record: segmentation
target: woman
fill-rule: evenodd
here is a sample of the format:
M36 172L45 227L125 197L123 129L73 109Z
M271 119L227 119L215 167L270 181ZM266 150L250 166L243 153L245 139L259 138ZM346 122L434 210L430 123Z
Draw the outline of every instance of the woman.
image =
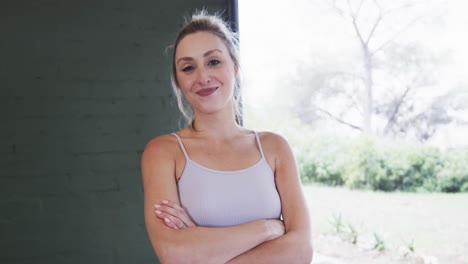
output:
M142 169L145 205L145 218L148 234L155 251L161 263L310 263L312 258L309 216L299 180L297 167L291 150L285 139L271 132L252 132L238 125L239 112L237 91L239 66L238 48L235 36L218 17L202 13L192 17L179 34L174 46L173 65L173 84L181 111L189 121L189 125L176 133L156 137L147 144L142 157Z

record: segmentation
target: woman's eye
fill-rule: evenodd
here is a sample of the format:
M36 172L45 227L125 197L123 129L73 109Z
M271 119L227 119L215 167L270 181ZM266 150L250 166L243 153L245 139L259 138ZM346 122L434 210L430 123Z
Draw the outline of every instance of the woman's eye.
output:
M184 72L188 72L193 70L195 68L192 66L187 66L183 68L182 71Z
M208 64L208 65L213 66L215 66L221 63L219 60L213 59L214 60L210 60Z

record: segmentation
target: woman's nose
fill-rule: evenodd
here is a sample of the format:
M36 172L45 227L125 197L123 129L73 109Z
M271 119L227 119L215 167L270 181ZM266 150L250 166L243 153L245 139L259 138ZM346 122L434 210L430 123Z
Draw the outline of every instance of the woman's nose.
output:
M208 71L204 68L199 68L198 77L198 81L201 85L205 85L211 82L211 78Z

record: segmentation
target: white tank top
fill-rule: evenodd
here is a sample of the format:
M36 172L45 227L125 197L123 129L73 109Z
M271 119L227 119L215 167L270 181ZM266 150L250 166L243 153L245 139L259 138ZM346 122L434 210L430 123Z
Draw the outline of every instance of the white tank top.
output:
M178 184L179 197L182 206L186 211L197 226L212 227L223 227L237 225L261 219L280 219L281 213L281 203L279 195L276 188L274 175L264 156L260 141L257 133L255 132L256 140L261 154L261 158L257 163L250 167L245 169L233 171L220 171L207 168L191 160L190 159L179 136L174 133L186 158L186 164Z

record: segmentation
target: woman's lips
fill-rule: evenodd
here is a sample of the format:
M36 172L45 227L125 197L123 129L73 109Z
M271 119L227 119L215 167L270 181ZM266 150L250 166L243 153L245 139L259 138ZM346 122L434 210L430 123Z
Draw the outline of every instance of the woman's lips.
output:
M196 92L197 95L205 97L206 96L208 96L215 92L218 88L219 87L214 87L212 88L208 88L202 89Z

